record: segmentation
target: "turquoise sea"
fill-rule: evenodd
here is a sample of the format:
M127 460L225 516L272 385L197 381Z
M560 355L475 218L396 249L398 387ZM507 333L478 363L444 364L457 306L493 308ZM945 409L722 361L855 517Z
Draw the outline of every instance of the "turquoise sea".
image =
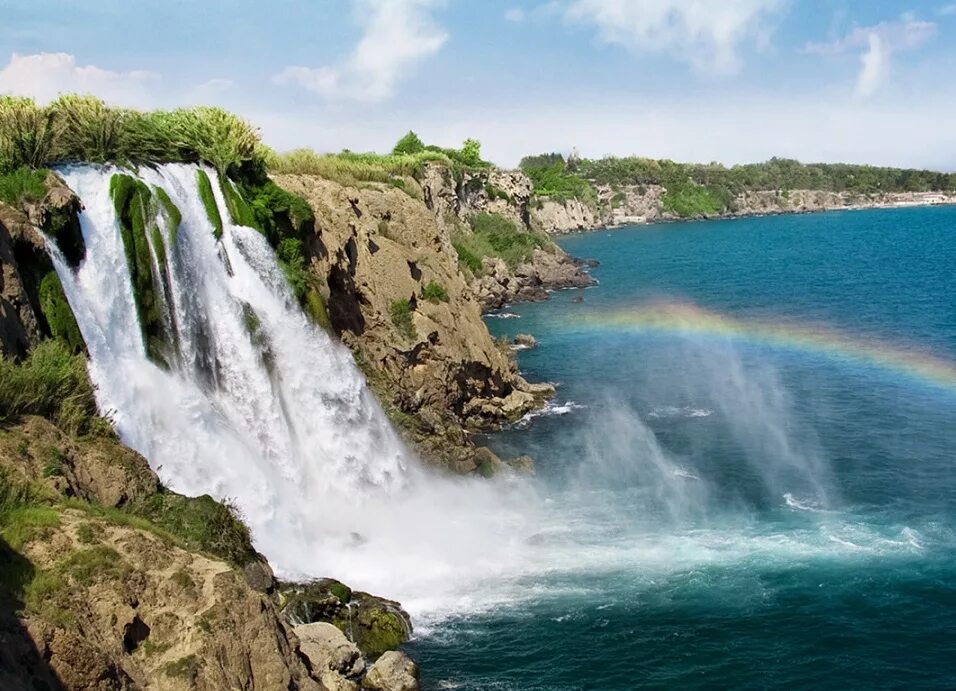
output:
M555 292L549 302L512 306L487 320L495 335L534 334L540 345L517 355L526 377L560 384L550 410L486 440L502 457L528 453L537 460L536 490L575 536L577 551L564 551L561 564L512 579L509 597L463 611L434 627L426 627L412 644L427 689L604 690L658 688L956 688L956 208L910 208L633 227L569 236L559 242L572 255L599 260L594 289ZM562 537L543 533L533 538L542 543Z

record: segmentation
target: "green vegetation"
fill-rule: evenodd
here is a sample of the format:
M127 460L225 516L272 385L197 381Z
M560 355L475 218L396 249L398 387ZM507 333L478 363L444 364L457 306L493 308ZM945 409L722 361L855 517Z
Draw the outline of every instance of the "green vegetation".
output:
M525 157L520 164L520 168L531 179L536 196L552 198L557 201L565 201L571 199L578 199L592 206L596 205L597 197L593 187L585 180L573 172L574 165L566 162L563 156L556 153Z
M164 247L161 256L162 239L160 233L154 233L158 210L151 189L139 180L127 175L116 174L111 177L110 190L120 227L140 323L148 356L157 364L164 364L168 338L165 327L161 298L156 288L165 281L165 275L153 276L153 264L148 235L160 244L156 246L157 257L165 257Z
M392 302L390 306L390 315L392 323L397 327L400 333L410 340L414 340L417 337L412 318L413 309L408 299L400 299Z
M412 155L420 153L425 150L425 145L416 133L411 130L397 142L392 151L392 155Z
M252 546L249 532L235 507L227 503L221 503L209 496L187 497L163 490L125 509L128 513L145 520L157 528L173 536L180 545L187 550L203 552L220 558L236 566L243 566L258 557Z
M44 199L47 191L44 181L49 171L42 169L34 170L24 165L6 173L0 172L0 201L16 208L22 207L24 203L38 202Z
M202 661L196 656L191 654L168 664L164 667L164 671L167 676L189 680L193 680L199 672L202 666Z
M422 295L424 299L434 303L443 302L449 302L449 297L447 291L442 285L433 280L424 287Z
M399 154L383 155L372 153L360 154L346 151L338 154L319 154L306 148L271 156L267 162L270 171L277 173L304 174L316 175L333 181L345 186L360 186L364 183L388 183L397 177L407 176L419 179L423 176L425 163L436 162L452 166L452 160L444 153L428 150L410 154Z
M720 164L686 164L635 157L621 158L610 157L594 161L583 160L578 166L577 174L598 184L659 184L667 187L680 182L723 188L733 195L746 190L784 190L803 189L860 193L956 190L956 174L927 171L844 164L803 164L793 160L774 158L767 162L726 167Z
M489 163L481 159L479 141L467 138L459 150L424 144L414 132L410 132L399 140L390 154L358 153L346 150L336 154L320 154L307 149L301 149L282 154L271 154L266 161L269 170L276 173L314 174L347 186L360 186L364 183L390 183L407 176L420 181L423 175L425 164L435 162L457 169L471 169L489 167ZM407 191L403 180L399 186Z
M85 349L84 341L74 315L69 305L58 276L54 270L49 270L40 283L38 293L40 308L47 322L52 337L64 343L70 353L79 353Z
M209 177L204 170L200 169L196 171L198 193L204 207L208 219L213 228L213 235L218 241L222 236L224 228L222 219Z
M747 190L780 191L785 195L792 189L804 189L867 194L886 192L956 191L956 174L845 164L803 164L792 160L775 158L763 163L726 167L719 164L687 164L636 157L608 157L597 160L566 160L559 153L525 157L519 166L533 181L535 195L564 201L573 197L593 206L597 202L593 185L608 185L614 188L625 185L660 185L667 189L662 201L665 209L682 217L709 215L734 211L736 197ZM612 207L620 206L625 197L618 191L610 201Z
M130 164L169 162L206 162L223 174L237 175L242 167L248 163L262 160L265 155L257 130L240 118L218 108L202 107L145 113L134 110L111 107L91 95L63 95L47 106L37 105L32 99L0 95L0 172L13 170L23 166L37 169L54 163L75 162Z
M0 358L0 422L8 423L23 415L39 415L51 420L66 433L76 435L108 433L109 425L97 415L93 388L87 376L84 356L71 354L61 341L55 340L40 342L20 364Z
M471 219L472 233L457 233L453 238L453 243L461 263L476 274L482 272L482 259L486 257L497 257L502 259L512 268L530 259L535 248L547 249L552 246L551 241L542 234L522 231L511 221L498 214L490 213L479 213Z
M172 201L164 189L154 185L153 192L163 211L167 224L171 245L175 246L177 241L178 233L179 228L182 222L182 216L180 211Z

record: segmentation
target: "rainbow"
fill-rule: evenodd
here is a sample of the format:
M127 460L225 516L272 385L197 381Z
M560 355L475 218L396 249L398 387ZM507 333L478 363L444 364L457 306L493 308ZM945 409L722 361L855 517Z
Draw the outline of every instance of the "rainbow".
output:
M585 327L621 331L669 334L678 336L715 337L778 348L792 349L819 354L893 371L956 392L956 363L920 349L892 344L873 339L853 336L827 326L758 320L740 320L684 303L660 302L633 308L582 316L575 322Z

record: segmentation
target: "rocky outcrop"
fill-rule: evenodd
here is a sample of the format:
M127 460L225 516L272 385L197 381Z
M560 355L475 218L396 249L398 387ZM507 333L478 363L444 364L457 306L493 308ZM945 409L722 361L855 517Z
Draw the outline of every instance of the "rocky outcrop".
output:
M383 655L373 666L365 678L362 688L371 691L416 691L420 688L418 668L414 661L402 652L388 652Z
M664 199L667 189L660 185L597 185L596 190L598 202L594 209L578 199L559 200L545 199L531 201L531 225L551 234L590 230L601 227L610 227L679 220L684 219L665 208ZM927 201L927 195L913 192L864 194L815 190L752 190L741 192L734 200L732 209L713 217L740 217L850 209L878 208L946 203L956 203L956 194L942 193L931 195L933 201Z
M404 189L389 185L370 184L362 188L348 187L314 176L284 175L274 178L280 186L306 199L315 211L315 235L310 239L311 271L318 277L332 328L353 351L372 388L424 457L437 465L466 473L477 469L468 430L493 429L536 406L541 390L531 391L524 380L516 374L508 349L496 345L481 318L482 306L461 270L449 233L435 209L440 208L457 215L462 203L451 188L436 183L430 188L427 175L423 188L434 209L416 196L416 182L409 178ZM520 399L519 412L511 405Z
M156 506L158 499L169 496L143 458L107 434L70 437L47 419L27 416L0 429L0 561L5 577L0 582L0 688L99 689L250 689L357 690L373 662L408 639L412 624L398 603L351 590L336 580L278 587L266 562L256 555L243 529L234 536L220 535L211 544L196 539L190 531L201 530L190 516L206 500L185 498L171 510L173 523L154 522L137 507ZM244 539L245 549L226 549L221 543ZM385 678L400 678L394 669Z
M531 209L531 223L533 227L550 234L561 233L591 229L599 225L600 216L598 211L577 198L561 201L545 198L538 201Z
M30 347L43 337L46 324L40 309L37 291L39 282L32 267L48 262L39 231L24 213L0 203L0 355L17 358L22 357Z

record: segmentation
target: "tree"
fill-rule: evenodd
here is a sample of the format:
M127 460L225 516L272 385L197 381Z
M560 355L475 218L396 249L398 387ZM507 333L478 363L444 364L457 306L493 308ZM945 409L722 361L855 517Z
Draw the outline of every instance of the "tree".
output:
M475 139L469 138L464 141L461 149L460 156L462 163L469 166L476 167L481 166L483 162L481 158L480 149L481 146L479 141Z
M425 147L423 142L415 132L410 130L407 134L402 137L396 144L392 153L397 155L408 154L416 154L424 151Z

